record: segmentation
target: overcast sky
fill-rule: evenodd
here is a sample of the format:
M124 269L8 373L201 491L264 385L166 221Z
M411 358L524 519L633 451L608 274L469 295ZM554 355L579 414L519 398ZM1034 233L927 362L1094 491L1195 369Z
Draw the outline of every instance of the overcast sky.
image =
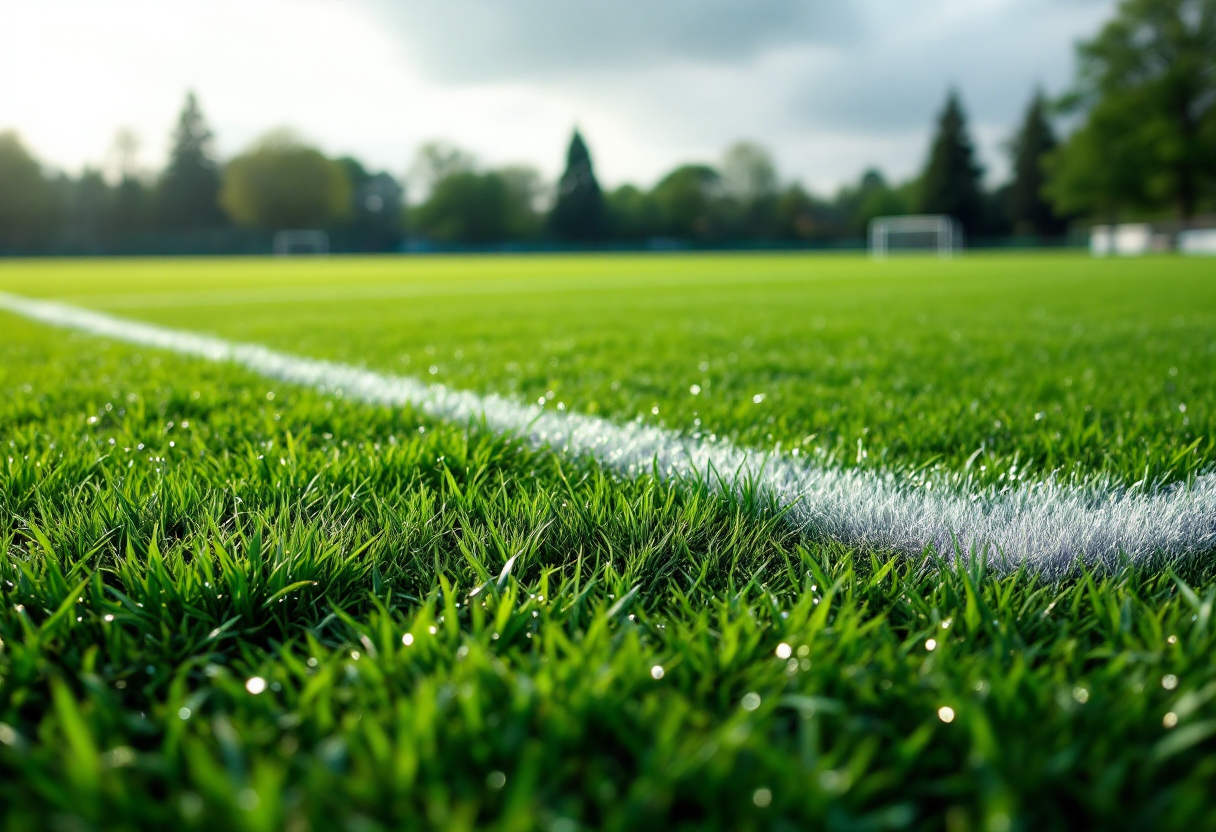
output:
M195 90L226 158L272 127L290 126L331 154L353 154L372 166L402 174L421 141L451 139L489 165L524 162L555 178L573 125L584 130L601 179L610 186L629 181L647 185L680 161L715 161L730 142L750 138L770 148L784 177L826 192L875 165L894 179L914 174L925 158L931 125L950 85L959 89L991 177L1003 176L1008 167L1002 147L1036 85L1058 93L1072 78L1074 41L1093 34L1114 8L1114 0L0 0L0 129L16 128L44 162L70 170L104 163L118 128L132 129L142 140L141 163L160 166L186 89Z

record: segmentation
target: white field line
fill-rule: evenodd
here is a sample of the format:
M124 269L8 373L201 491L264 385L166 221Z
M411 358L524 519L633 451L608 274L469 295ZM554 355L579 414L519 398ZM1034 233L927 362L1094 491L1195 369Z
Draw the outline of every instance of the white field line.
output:
M1003 490L970 491L943 483L914 489L891 473L818 467L786 456L703 441L639 423L616 424L608 420L517 403L495 395L484 396L340 364L290 355L265 348L124 319L76 307L0 293L0 308L48 324L213 361L232 362L264 377L310 387L367 403L413 407L435 418L460 422L482 421L495 432L511 432L567 455L590 455L607 467L631 476L655 471L669 479L689 478L740 491L749 483L784 507L791 522L805 534L865 548L921 555L929 546L944 554L986 550L997 569L1024 565L1052 576L1070 571L1078 562L1114 564L1159 555L1178 557L1216 550L1216 473L1164 489L1124 488L1106 482L1062 483L1050 479Z

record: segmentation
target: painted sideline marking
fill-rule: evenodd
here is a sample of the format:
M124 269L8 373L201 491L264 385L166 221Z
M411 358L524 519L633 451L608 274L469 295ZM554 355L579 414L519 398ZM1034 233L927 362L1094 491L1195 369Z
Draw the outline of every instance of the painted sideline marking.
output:
M667 479L691 478L737 490L750 481L785 508L790 521L803 533L859 547L918 555L930 546L943 553L987 549L996 569L1024 564L1052 576L1068 572L1078 562L1115 564L1124 558L1143 559L1157 553L1177 557L1216 550L1216 473L1198 477L1190 484L1155 490L1119 487L1100 480L1076 485L1044 480L1001 492L969 492L956 487L911 488L891 474L817 467L789 457L698 440L635 422L617 424L605 419L521 404L495 395L485 396L341 364L291 355L271 349L120 318L72 306L0 293L0 308L32 320L211 361L231 362L270 379L306 386L367 403L414 407L435 418L460 422L483 420L492 431L518 433L536 446L548 446L566 455L591 455L607 467L631 476L655 471Z

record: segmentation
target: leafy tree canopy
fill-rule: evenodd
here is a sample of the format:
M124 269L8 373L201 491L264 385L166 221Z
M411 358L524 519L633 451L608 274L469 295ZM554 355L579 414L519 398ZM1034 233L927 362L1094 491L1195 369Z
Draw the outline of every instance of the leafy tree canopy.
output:
M398 241L403 225L404 189L396 178L385 172L373 173L367 170L360 161L349 155L334 160L343 168L351 188L351 204L346 219L349 226L365 235L365 242L378 249L391 249Z
M707 238L712 236L717 229L718 200L721 194L721 178L718 172L709 166L692 164L678 167L661 180L655 188L653 194L660 214L663 232L669 236L689 238Z
M544 229L544 221L541 206L549 193L540 174L536 169L526 165L515 165L502 168L495 172L504 182L506 189L506 231L508 239L531 240L541 236Z
M1050 195L1058 209L1114 217L1120 210L1172 207L1181 218L1191 217L1216 173L1216 0L1123 0L1116 15L1094 39L1079 45L1080 64L1076 87L1061 104L1085 115L1085 122L1048 161Z
M840 215L841 228L839 233L848 233L856 237L864 237L867 233L869 224L875 217L907 214L913 212L917 204L913 195L914 184L892 186L878 169L870 168L863 173L857 185L842 187L838 193L834 207Z
M776 236L788 239L805 240L814 238L823 234L823 223L820 216L822 207L801 185L793 184L779 195L775 209Z
M638 241L661 235L659 208L651 193L632 185L624 185L607 194L606 202L609 235L615 239Z
M431 241L450 244L481 245L500 243L509 239L527 240L539 236L542 226L541 216L535 206L541 195L540 176L532 168L510 167L502 170L482 173L471 170L458 170L447 175L435 185L427 201L414 210L413 223L418 232Z
M772 197L777 193L777 177L776 168L767 150L757 144L749 142L737 142L728 148L724 155L721 167L722 192L727 196L747 206Z
M446 141L429 141L420 147L416 153L408 174L410 192L424 199L430 196L438 183L455 173L473 172L477 166L475 156Z
M760 145L750 142L738 142L728 148L720 165L721 191L726 203L723 207L725 231L727 235L736 239L753 238L765 239L775 236L774 221L778 187L776 167L768 151Z
M224 171L221 203L234 221L243 226L273 230L277 229L326 227L348 216L351 202L351 186L343 166L303 143L289 131L275 131L262 138L245 153L232 160Z

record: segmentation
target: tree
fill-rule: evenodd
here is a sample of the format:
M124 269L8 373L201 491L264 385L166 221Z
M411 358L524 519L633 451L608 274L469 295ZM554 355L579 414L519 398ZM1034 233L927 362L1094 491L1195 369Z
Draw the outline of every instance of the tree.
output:
M508 184L502 176L492 173L483 174L472 171L458 171L448 175L435 184L428 199L414 211L414 226L426 238L436 242L475 245L501 242L506 238L509 195Z
M546 195L539 173L531 167L518 165L487 172L454 169L434 185L427 200L412 211L412 227L425 238L433 242L464 245L488 245L512 240L525 241L541 237L544 227L544 218L540 206Z
M40 165L25 147L16 132L0 132L0 245L22 247L42 244L52 235L55 216L55 188L44 175Z
M396 179L386 172L371 173L355 158L348 156L335 160L343 169L351 188L351 201L347 219L348 226L354 232L357 247L363 250L391 250L399 244L404 228L403 217L404 189Z
M452 174L471 172L476 169L476 160L473 155L446 141L428 141L418 149L407 176L410 192L419 196L424 201L430 196L437 184Z
M503 181L506 191L505 209L506 215L504 224L506 237L513 240L531 240L541 236L544 229L544 218L540 207L546 196L546 189L537 170L524 164L500 168L496 173Z
M836 199L836 207L846 224L847 233L853 236L864 237L867 233L870 221L875 217L908 214L915 203L911 201L908 186L892 187L879 170L871 168L865 171L857 185L841 188Z
M352 156L343 156L334 161L341 166L353 191L357 191L371 176L362 163Z
M983 234L995 237L1006 237L1016 234L1034 233L1024 228L1016 230L1012 220L1011 199L1014 183L1008 181L983 194L984 207L982 229ZM1052 235L1063 233L1067 225L1061 220L1057 230L1048 230L1041 233Z
M105 225L105 232L109 237L128 238L149 226L152 214L152 208L149 189L139 168L138 159L140 144L138 136L130 129L120 129L116 134L108 154L107 167L109 180L118 182L113 189L110 212Z
M777 178L775 166L768 152L761 146L748 142L738 142L729 147L724 155L721 170L721 185L725 195L746 204L755 203L773 196L777 189Z
M574 241L590 241L598 238L603 231L604 208L603 195L595 176L589 151L580 133L575 129L568 150L566 168L558 184L556 202L550 215L550 227L559 238Z
M139 137L133 130L126 128L120 128L116 133L107 154L107 159L105 167L106 178L112 182L139 177L139 168L138 159L141 143Z
M1017 234L1056 235L1064 231L1065 225L1044 194L1046 176L1043 167L1044 158L1055 148L1057 141L1048 117L1046 100L1040 91L1035 93L1028 108L1022 125L1010 144L1013 166L1013 181L1007 196L1009 220L1013 223L1013 229Z
M694 164L679 167L667 175L654 189L653 196L659 211L663 233L669 236L685 238L711 238L718 229L717 203L721 195L721 180L717 171L707 166Z
M220 187L220 171L212 149L213 135L207 126L195 95L191 92L187 96L172 138L172 145L168 164L159 181L157 192L157 219L166 228L179 229L211 227L224 222L218 198Z
M65 194L66 209L63 226L69 242L86 247L90 250L98 250L107 234L113 212L113 191L100 171L86 167L78 179L73 182L64 176L63 187Z
M1094 39L1078 46L1079 68L1077 84L1061 104L1085 115L1085 123L1048 160L1050 195L1058 209L1115 216L1123 208L1160 208L1170 205L1183 220L1193 216L1205 188L1216 174L1216 0L1123 0L1115 16Z
M807 240L822 236L824 230L821 215L820 206L813 197L797 184L793 184L783 191L778 198L775 207L775 218L777 235L782 238L797 240Z
M860 202L850 224L855 234L867 234L871 222L874 218L910 214L909 206L898 191L888 186L884 182L881 187L868 191Z
M729 203L730 225L734 234L754 238L773 236L777 185L776 168L768 152L761 146L748 142L738 142L729 147L724 155L721 167L721 191Z
M1044 167L1047 178L1046 193L1058 212L1069 214L1086 214L1114 221L1124 208L1153 205L1149 179L1145 174L1143 159L1153 151L1148 137L1137 129L1138 115L1130 109L1103 107L1091 111L1085 125L1073 133L1064 144L1044 158Z
M658 236L662 233L661 226L660 210L652 194L635 186L626 184L610 192L606 198L607 226L609 235L615 239L633 241L640 241Z
M233 159L225 169L220 201L234 221L244 226L269 230L326 227L347 217L350 211L351 187L343 166L303 143L288 131L275 131L262 138L245 153Z
M937 133L932 144L929 158L921 184L921 210L926 213L950 215L959 220L967 234L974 234L980 227L983 216L983 206L981 184L982 169L976 161L973 145L968 132L965 115L956 92L951 91L939 119Z
M109 232L119 237L128 238L137 233L146 229L150 223L151 208L150 190L141 178L134 176L124 176L114 189L112 211L107 228Z

